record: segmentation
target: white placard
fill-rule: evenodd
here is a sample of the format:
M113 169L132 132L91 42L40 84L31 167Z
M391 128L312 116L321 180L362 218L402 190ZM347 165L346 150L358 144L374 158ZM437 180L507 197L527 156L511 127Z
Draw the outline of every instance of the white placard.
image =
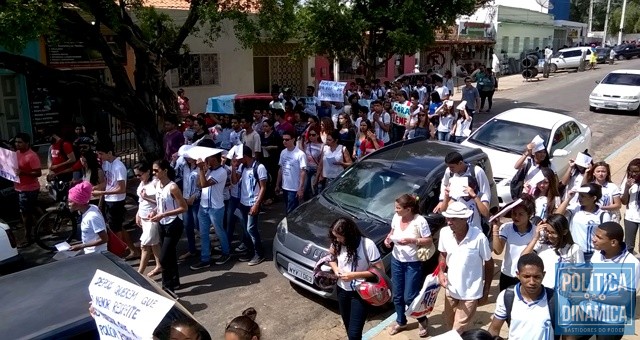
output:
M458 110L465 110L466 108L467 101L463 100L456 108Z
M444 103L446 103L447 107L452 108L454 104L454 101L452 100L448 100ZM465 104L466 106L466 101Z
M344 82L338 82L332 81L322 80L319 85L318 94L318 100L322 101L339 102L344 102L344 89L348 83Z
M449 196L457 200L461 197L469 196L465 188L469 186L467 177L451 177L449 180Z
M243 144L239 144L234 146L228 151L227 158L230 159L239 159L243 158ZM265 147L262 147L263 151L266 151ZM268 155L268 154L269 153L265 154Z
M531 142L532 144L537 145L544 144L544 140L541 136L537 135L536 135Z
M173 301L162 296L100 270L97 270L89 286L89 292L92 302L92 307L96 310L95 320L101 339L122 339L121 334L131 339L152 339L153 333L166 314L174 305Z
M19 176L15 173L18 168L17 153L14 151L2 148L0 148L0 176L13 182L20 183Z
M586 168L592 163L592 157L589 156L581 152L580 151L577 155L575 160L574 163L579 166Z
M538 170L534 176L528 181L528 183L531 187L532 191L536 189L537 184L545 180L545 177L542 171L540 170Z
M65 251L70 249L70 246L68 242L62 242L55 245L57 251Z
M523 200L521 199L519 199L506 206L500 211L495 215L490 218L488 222L490 223L494 220L503 216L508 212L514 208L516 206L523 202Z
M222 153L223 149L212 148L206 147L196 146L194 146L190 148L185 152L185 157L195 160L199 160L200 159L204 160L208 157L215 155L215 154Z

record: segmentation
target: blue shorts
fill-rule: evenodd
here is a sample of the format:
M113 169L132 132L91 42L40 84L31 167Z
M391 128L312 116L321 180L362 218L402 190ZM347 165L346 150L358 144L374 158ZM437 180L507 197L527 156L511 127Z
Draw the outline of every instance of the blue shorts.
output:
M39 189L34 191L30 191L18 192L18 200L20 211L24 214L33 212L37 206L38 202Z

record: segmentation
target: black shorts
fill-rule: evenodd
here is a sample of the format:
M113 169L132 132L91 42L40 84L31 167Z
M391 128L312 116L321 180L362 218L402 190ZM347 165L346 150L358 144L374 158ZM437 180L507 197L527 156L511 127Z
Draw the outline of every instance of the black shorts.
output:
M20 212L24 214L33 212L37 206L38 202L39 190L31 191L18 192L18 200Z
M126 212L125 205L125 201L119 201L115 202L105 202L105 213L106 221L110 229L114 232L119 232L123 230L124 217Z

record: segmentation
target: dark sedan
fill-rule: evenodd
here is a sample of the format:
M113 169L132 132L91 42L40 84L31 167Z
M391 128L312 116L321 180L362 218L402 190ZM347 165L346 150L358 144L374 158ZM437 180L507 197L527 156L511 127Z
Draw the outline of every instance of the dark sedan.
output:
M295 284L318 295L329 298L335 298L335 291L323 290L314 285L312 271L316 261L328 253L329 242L328 238L329 228L333 221L340 217L349 217L355 220L363 234L377 244L380 251L386 268L390 267L390 250L382 245L384 239L390 229L390 223L394 213L394 199L403 194L411 192L419 196L420 210L427 220L435 240L438 232L446 223L442 215L430 213L439 202L440 184L446 169L444 158L449 152L456 151L461 153L466 161L483 167L491 185L493 197L497 200L491 167L487 155L479 149L474 149L451 143L414 139L393 144L369 155L346 170L322 193L299 207L281 221L278 226L273 248L275 265L282 275ZM431 259L437 261L437 255Z

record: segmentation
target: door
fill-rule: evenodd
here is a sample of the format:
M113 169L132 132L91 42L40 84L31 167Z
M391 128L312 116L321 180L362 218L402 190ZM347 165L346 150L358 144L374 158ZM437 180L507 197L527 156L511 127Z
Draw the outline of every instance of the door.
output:
M20 125L20 118L18 100L19 102L18 94L17 77L14 75L2 75L0 78L0 138L6 140L7 140L15 136L21 130Z

